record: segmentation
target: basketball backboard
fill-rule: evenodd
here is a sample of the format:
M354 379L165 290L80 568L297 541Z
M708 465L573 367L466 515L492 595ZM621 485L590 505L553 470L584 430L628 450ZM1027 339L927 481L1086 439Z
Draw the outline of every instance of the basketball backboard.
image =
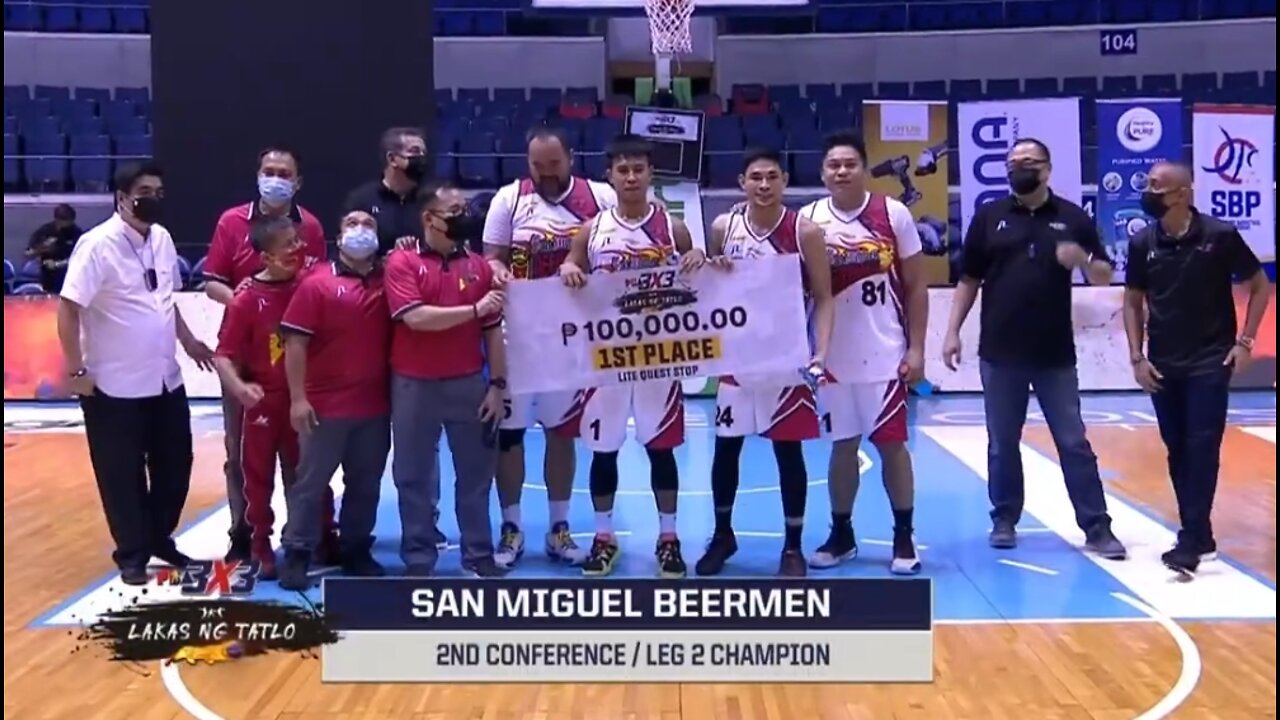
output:
M653 163L655 177L699 183L701 174L703 145L704 113L694 110L643 107L631 106L626 109L625 126L627 133L643 137L654 145Z

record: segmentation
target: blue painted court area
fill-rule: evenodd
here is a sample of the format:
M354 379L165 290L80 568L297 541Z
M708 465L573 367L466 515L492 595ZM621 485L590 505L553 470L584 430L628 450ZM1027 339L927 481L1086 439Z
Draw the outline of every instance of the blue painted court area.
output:
M1113 595L1143 596L1133 567L1118 575L1101 561L1082 554L1059 523L1035 516L1031 501L1021 527L1019 549L996 552L987 546L988 505L984 478L961 459L965 448L937 441L934 427L981 433L981 397L930 398L914 401L911 448L915 459L917 490L915 525L925 576L933 579L936 619L951 622L1124 619L1143 617L1143 613ZM774 458L768 442L754 437L746 442L741 468L741 487L734 516L741 549L726 569L727 576L773 576L781 547L782 519ZM709 475L713 453L712 402L699 399L688 402L686 444L676 452L682 477L678 527L691 570L711 532L713 515ZM617 574L624 577L653 577L657 571L653 553L658 521L649 485L647 459L642 449L629 442L621 456L621 485L614 518L624 553ZM874 447L864 446L861 488L854 517L860 556L831 571L810 570L810 577L888 577L892 520ZM524 492L523 521L528 550L513 576L582 578L578 569L551 562L540 550L548 527L546 495L539 478L543 449L542 433L530 432L525 441L530 480ZM811 553L826 537L830 516L826 479L830 445L824 441L805 444L810 484L804 546ZM1085 405L1087 423L1135 426L1137 442L1158 442L1147 399L1130 396L1090 397ZM403 568L398 558L399 516L389 462L380 505L375 554L393 573ZM586 479L591 454L581 448L570 522L582 545L590 543L593 519ZM1233 400L1233 423L1252 426L1275 425L1274 393L1241 394ZM442 527L453 543L458 539L452 515L452 468L446 445L442 443L444 481ZM68 621L64 610L105 589L97 584L40 620L57 624ZM456 546L441 555L438 571L443 576L461 576ZM256 597L297 602L301 599L266 582L255 593ZM1270 594L1274 619L1274 586L1250 574L1240 579ZM197 431L221 429L217 415L196 419ZM1155 556L1166 547L1137 547L1130 541L1135 557L1140 552ZM1187 612L1205 618L1220 614L1197 607ZM496 536L499 516L495 495L493 514ZM225 523L211 537L225 538ZM1117 522L1117 531L1127 542L1126 529ZM310 593L313 602L321 599L318 587Z

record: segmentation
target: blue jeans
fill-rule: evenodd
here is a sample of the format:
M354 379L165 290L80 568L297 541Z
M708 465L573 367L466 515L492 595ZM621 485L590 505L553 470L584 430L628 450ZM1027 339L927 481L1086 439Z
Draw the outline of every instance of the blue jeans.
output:
M1096 457L1087 438L1081 412L1077 373L1075 366L1047 369L1022 367L981 361L980 369L984 392L984 405L988 438L988 485L992 521L1006 521L1016 525L1022 514L1025 498L1025 485L1021 451L1021 441L1029 404L1030 392L1034 390L1057 450L1067 489L1079 527L1087 532L1100 523L1110 523Z
M1213 535L1210 517L1218 481L1221 447L1226 426L1231 370L1226 367L1204 374L1161 380L1161 390L1151 396L1161 435L1168 452L1169 471L1179 510L1181 526L1179 544L1200 548L1213 545Z

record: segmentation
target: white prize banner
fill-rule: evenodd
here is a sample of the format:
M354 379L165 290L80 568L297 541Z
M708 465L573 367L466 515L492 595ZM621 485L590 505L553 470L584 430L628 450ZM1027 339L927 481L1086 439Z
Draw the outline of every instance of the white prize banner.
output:
M505 324L509 382L512 394L562 391L650 381L681 381L732 374L757 375L799 374L810 357L798 255L784 255L738 263L728 272L706 267L687 276L674 267L589 275L585 288L571 290L558 278L514 282L509 285Z
M1275 212L1274 135L1275 107L1194 105L1193 110L1193 141L1195 204L1198 209L1235 226L1261 262L1275 261Z
M1051 186L1055 194L1078 204L1082 202L1081 130L1079 98L1055 98L1051 99L1012 100L959 103L958 120L962 231L966 232L976 209L987 202L1007 196L1009 192L1006 163L1008 153L1018 139L1031 138L1041 141L1049 148L1052 158Z

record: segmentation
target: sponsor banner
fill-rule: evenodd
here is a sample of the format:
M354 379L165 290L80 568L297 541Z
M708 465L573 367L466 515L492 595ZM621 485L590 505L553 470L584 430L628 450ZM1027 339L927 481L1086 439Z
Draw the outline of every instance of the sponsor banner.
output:
M1050 149L1053 164L1050 184L1056 194L1079 204L1082 200L1081 133L1078 97L1049 99L1009 100L959 103L958 107L961 217L961 228L965 233L977 208L989 201L1007 196L1009 192L1006 163L1008 153L1018 139L1033 138L1042 142Z
M948 139L947 104L940 102L903 101L868 101L863 103L863 127L868 156L867 161L871 190L899 199L910 209L919 229L927 262L927 280L930 285L946 285L950 283L950 247L959 247L959 238L949 238Z
M674 267L591 275L585 288L569 289L557 278L511 283L506 314L509 381L513 394L558 391L642 382L701 379L729 374L756 375L798 374L810 358L798 256L769 257L738 264L729 273L708 268L687 276Z
M1195 204L1198 209L1235 225L1261 262L1275 262L1275 202L1274 181L1275 107L1195 105L1193 109L1193 161L1195 176Z
M1098 170L1095 218L1105 247L1116 264L1115 284L1123 283L1129 239L1147 225L1150 219L1142 212L1140 199L1147 186L1148 173L1155 163L1182 160L1182 130L1181 101L1176 99L1132 99L1128 100L1099 100L1096 105L1098 136Z
M10 296L4 298L4 400L64 400L71 397L67 389L67 372L57 335L56 309L59 301L55 296ZM200 292L174 293L175 303L192 332L211 347L215 346L223 308ZM177 354L188 396L194 399L220 398L220 385L215 372L200 370L180 348Z
M700 189L696 183L687 182L654 184L653 190L655 198L665 206L670 214L683 220L689 229L694 247L706 251L706 227ZM684 392L690 396L714 396L716 392L716 379L689 379L682 383Z

